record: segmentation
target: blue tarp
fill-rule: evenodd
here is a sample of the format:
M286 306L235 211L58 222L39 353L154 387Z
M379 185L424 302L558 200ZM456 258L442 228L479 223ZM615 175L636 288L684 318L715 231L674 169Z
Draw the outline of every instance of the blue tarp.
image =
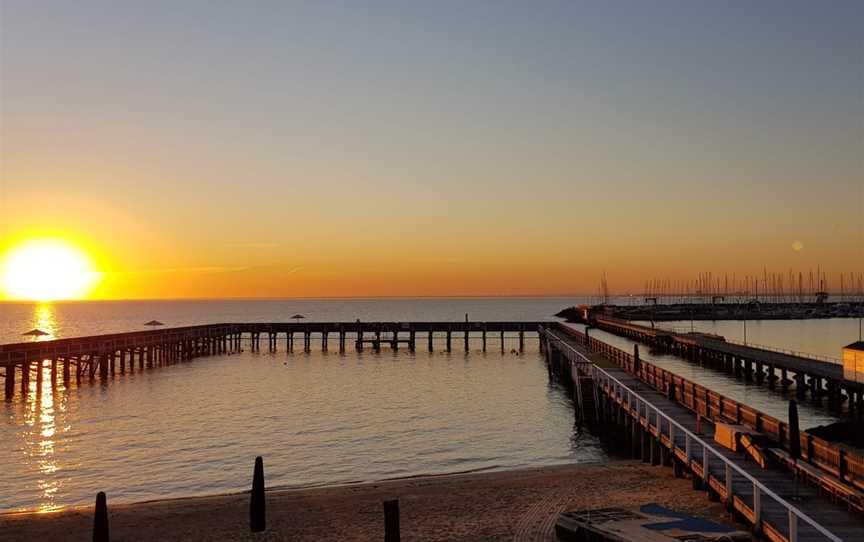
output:
M642 525L646 528L659 531L674 529L685 531L711 533L727 533L734 532L736 529L704 519L697 518L678 512L670 510L655 503L643 505L640 509L641 512L655 516L659 516L673 518L677 521L660 522Z

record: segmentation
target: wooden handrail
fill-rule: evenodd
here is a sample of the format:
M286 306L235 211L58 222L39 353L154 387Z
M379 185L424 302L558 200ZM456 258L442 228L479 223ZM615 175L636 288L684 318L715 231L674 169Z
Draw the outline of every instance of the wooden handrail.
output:
M767 436L788 450L789 443L789 424L702 386L644 360L640 359L640 369L638 373L634 372L633 355L596 338L588 336L588 349L601 353L657 390L667 394L669 382L674 382L680 393L677 400L690 410L697 411L714 421L728 421L747 426ZM864 490L864 456L845 450L830 442L802 431L800 435L802 455L804 459L858 489ZM585 334L565 326L555 326L558 330L571 335L581 344L585 344Z

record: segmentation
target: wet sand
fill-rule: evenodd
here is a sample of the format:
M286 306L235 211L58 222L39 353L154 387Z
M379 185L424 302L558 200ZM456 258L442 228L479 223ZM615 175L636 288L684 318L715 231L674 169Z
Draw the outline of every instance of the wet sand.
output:
M399 498L403 541L554 541L554 520L562 510L617 506L632 507L651 502L730 525L731 521L719 503L712 503L702 494L692 490L689 479L674 479L670 469L629 461L618 461L603 465L572 465L518 470L415 478L353 485L267 492L267 532L252 535L248 528L249 493L155 501L114 506L108 494L111 541L187 540L192 541L252 540L271 541L348 541L383 540L383 500ZM0 541L79 541L92 539L92 507L43 514L29 513L0 515Z

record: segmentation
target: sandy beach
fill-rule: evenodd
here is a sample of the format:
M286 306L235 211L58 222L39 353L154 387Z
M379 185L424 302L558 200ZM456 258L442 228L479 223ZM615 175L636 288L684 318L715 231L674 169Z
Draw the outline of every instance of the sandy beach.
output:
M731 523L722 506L693 491L688 480L673 478L669 469L630 461L618 461L603 465L570 465L506 471L415 478L363 484L292 490L267 491L267 532L252 535L248 528L248 493L156 501L114 506L108 497L112 541L186 540L191 541L251 540L274 541L348 541L383 540L383 500L399 498L403 541L552 541L555 518L562 510L616 506L630 507L652 502L720 522ZM92 508L79 508L44 514L26 513L0 515L0 541L87 540L92 536Z

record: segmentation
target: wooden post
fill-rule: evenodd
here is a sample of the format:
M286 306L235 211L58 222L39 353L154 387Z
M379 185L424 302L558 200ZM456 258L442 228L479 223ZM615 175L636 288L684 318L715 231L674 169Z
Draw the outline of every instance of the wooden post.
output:
M447 352L451 352L451 331L448 327L448 329L446 333L446 350Z
M416 349L416 333L415 331L412 327L409 333L409 350L413 353Z
M488 325L484 324L482 332L482 351L486 353L487 345L487 329Z
M385 529L385 542L400 542L399 500L394 500L384 501Z
M97 493L94 515L93 542L110 542L109 530L106 493L102 492Z
M259 455L255 460L253 476L253 483L250 501L250 526L252 532L260 532L266 530L266 511L265 490L263 464L263 458Z
M5 366L5 399L8 401L12 399L14 395L15 379L16 366L14 364L10 364Z
M70 365L70 361L68 357L63 358L62 366L63 380L64 385L67 389L70 385L71 376Z
M428 342L428 349L429 353L434 351L433 344L433 338L434 334L431 328L428 332L427 338Z
M505 351L505 332L503 328L503 326L500 333L501 337L500 336L501 341L501 345L500 346L502 355Z
M469 352L469 335L470 333L468 328L468 324L466 322L466 327L464 333L464 348L465 352Z
M21 394L26 395L29 391L30 367L30 361L26 360L22 365Z
M525 334L524 329L520 328L519 333L519 352L522 353L524 352L525 340Z
M36 363L36 376L37 390L41 391L43 382L43 378L44 360L39 359Z

